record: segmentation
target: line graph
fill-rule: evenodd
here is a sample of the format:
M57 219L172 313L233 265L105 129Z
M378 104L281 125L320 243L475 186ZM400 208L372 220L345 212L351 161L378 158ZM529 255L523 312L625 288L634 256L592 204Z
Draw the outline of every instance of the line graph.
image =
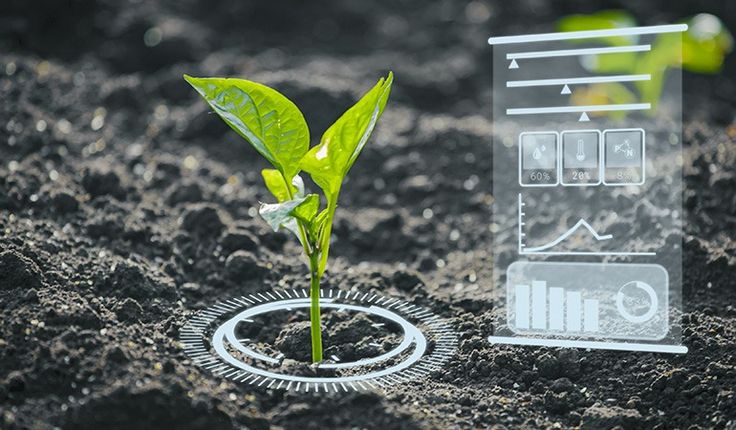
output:
M524 209L526 205L523 201L521 193L518 193L518 253L521 255L617 255L621 256L628 255L656 255L655 252L614 251L552 251L550 250L583 228L588 231L597 242L607 241L614 237L610 234L599 234L586 220L582 218L572 227L554 239L542 245L531 247L526 246L524 239L526 235L523 228L525 224L524 219L525 214Z
M573 234L581 227L585 227L593 236L597 241L601 241L610 239L614 236L610 234L606 235L599 235L588 222L581 218L574 226L558 237L554 240L538 247L524 247L524 252L539 252L551 248L560 243Z

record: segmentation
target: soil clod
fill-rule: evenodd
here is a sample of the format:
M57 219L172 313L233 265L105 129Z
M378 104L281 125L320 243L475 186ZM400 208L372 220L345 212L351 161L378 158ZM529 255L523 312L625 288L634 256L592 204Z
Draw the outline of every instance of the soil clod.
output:
M0 253L0 290L25 289L41 288L45 279L43 274L35 262L17 251L7 250Z

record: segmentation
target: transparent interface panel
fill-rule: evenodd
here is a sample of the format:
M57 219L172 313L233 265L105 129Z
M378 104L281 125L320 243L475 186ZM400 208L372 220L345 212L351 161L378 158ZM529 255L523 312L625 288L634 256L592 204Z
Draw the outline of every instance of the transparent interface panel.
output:
M681 94L681 34L686 25L662 26L490 38L493 49L493 113L494 117L493 178L494 284L499 297L498 323L489 341L500 343L685 353L686 348L680 344L682 187Z

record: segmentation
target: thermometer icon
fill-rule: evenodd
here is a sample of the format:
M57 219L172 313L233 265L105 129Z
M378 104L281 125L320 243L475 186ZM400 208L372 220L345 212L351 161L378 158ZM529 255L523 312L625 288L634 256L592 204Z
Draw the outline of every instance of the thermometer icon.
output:
M584 161L586 157L584 151L584 140L582 139L578 139L577 144L577 148L576 159L579 161Z

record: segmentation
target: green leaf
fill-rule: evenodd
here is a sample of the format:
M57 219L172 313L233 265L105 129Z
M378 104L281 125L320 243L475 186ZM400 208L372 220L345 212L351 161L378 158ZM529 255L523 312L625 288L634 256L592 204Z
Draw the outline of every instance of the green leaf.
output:
M316 215L308 226L309 234L315 241L319 239L321 233L323 228L326 221L329 217L329 210L326 208Z
M297 219L301 221L307 225L309 225L315 217L319 209L319 196L316 194L308 194L304 199L302 203L297 206L292 210L290 214Z
M652 49L639 55L636 63L631 72L635 74L651 74L651 80L640 81L634 82L639 94L639 102L649 102L653 108L648 113L652 116L656 111L663 87L667 70L671 67L678 67L680 62L681 52L681 33L664 33L657 36L652 45Z
M287 178L292 178L299 170L299 162L309 148L309 130L302 114L292 102L275 90L261 84L242 79L228 78L198 78L184 75L184 79L191 84L225 122L248 142Z
M386 79L381 78L375 86L369 91L353 106L344 113L324 134L319 144L309 150L302 160L300 166L305 171L309 173L316 184L324 191L328 201L334 200L338 194L344 178L365 145L384 109L389 96L394 75L390 72Z
M682 45L682 65L684 69L699 73L716 73L721 70L725 56L733 50L733 36L719 18L713 15L702 13L688 20L689 30L683 34Z
M278 170L272 169L263 169L261 173L267 188L277 200L279 202L284 202L293 198L303 197L305 192L303 179L299 175L295 175L292 180L291 186L288 187L283 175Z
M282 226L288 221L293 218L292 211L306 200L306 196L281 203L268 204L262 203L259 209L259 214L269 225L274 231L279 231Z
M620 10L605 10L588 15L580 14L571 15L564 17L557 21L557 30L563 32L608 29L631 27L636 26L636 21L630 13ZM597 39L604 43L614 46L621 46L628 45L636 40L632 38L637 36L613 36L593 39L570 40L573 43L586 43Z
M609 73L630 72L635 66L638 59L637 53L633 52L624 52L626 53L606 54L599 54L582 57L582 65L588 70L598 73Z
M637 96L624 85L615 81L610 83L597 83L582 87L576 88L570 99L571 104L576 105L615 104L622 104L633 103L637 101ZM615 119L623 119L626 115L626 111L613 111L604 113L607 117ZM591 112L591 117L595 114Z
M291 219L296 219L308 224L314 219L319 207L319 196L315 194L308 195L279 203L270 204L262 203L259 209L259 213L274 231L278 231L282 227Z
M290 199L296 192L296 188L292 186L288 186L281 173L275 169L263 169L261 173L267 188L276 199L279 202L284 202Z

